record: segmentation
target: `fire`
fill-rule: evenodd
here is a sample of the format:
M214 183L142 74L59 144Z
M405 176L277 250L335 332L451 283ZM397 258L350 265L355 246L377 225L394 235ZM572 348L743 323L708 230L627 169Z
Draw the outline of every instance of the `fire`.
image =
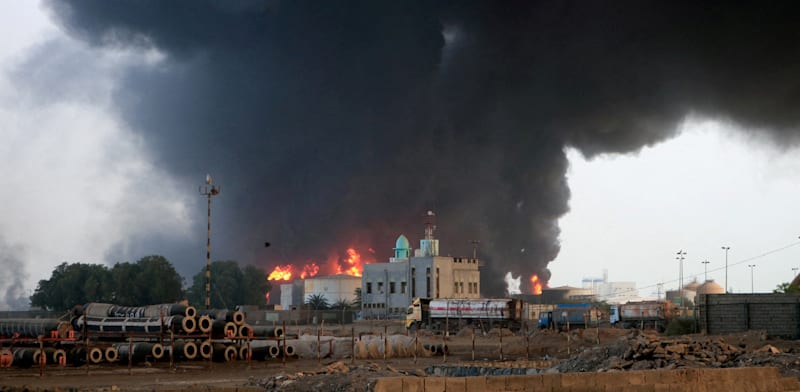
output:
M267 280L282 280L286 281L290 281L293 273L293 269L291 265L279 266L274 267L276 268L268 275Z
M312 262L311 263L304 265L303 268L302 272L300 274L300 278L303 279L310 277L316 276L319 271L319 267L316 263Z
M532 294L537 295L541 295L543 286L539 279L538 275L534 274L533 274L530 279L531 285L531 290Z
M361 277L362 275L364 262L362 259L360 254L353 248L348 248L346 252L348 256L340 265L338 262L336 265L336 274L344 274ZM343 268L341 264L344 264Z

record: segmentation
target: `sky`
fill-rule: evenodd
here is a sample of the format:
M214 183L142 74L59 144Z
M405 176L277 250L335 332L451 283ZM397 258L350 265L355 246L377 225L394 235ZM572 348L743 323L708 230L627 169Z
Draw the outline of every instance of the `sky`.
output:
M586 67L500 54L531 49L518 42L492 40L516 35L512 15L486 21L471 9L435 10L444 22L413 9L401 20L375 18L380 8L342 15L331 9L320 10L371 31L380 40L322 18L315 29L293 30L314 11L270 8L288 21L265 33L276 39L255 47L238 18L263 11L256 1L209 7L224 34L207 34L188 23L186 33L141 6L118 12L91 2L38 3L0 0L0 151L6 159L0 170L6 190L0 196L4 219L0 223L0 263L9 272L0 277L0 309L21 307L36 285L63 261L113 263L163 253L187 280L205 266L205 201L196 191L209 171L224 189L215 201L213 258L242 260L269 269L280 263L312 261L355 245L376 250L376 259L388 258L397 234L404 233L413 243L422 235L421 212L436 209L443 253L471 254L469 239L481 239L481 257L489 260L491 272L550 275L550 286L579 285L582 278L600 276L606 268L611 281L635 281L643 296L652 295L658 282L674 288L678 275L677 250L686 250L685 279L703 279L703 260L708 260L708 277L724 283L724 246L730 246L728 284L736 293L750 291L750 264L754 264L753 290L765 292L791 279L800 262L799 230L793 204L800 187L794 119L777 109L789 106L793 90L780 88L793 63L779 56L708 74L692 62L720 64L693 53L659 69L655 84L635 73L638 65L623 54L644 51L638 42L620 47L621 57L594 63L589 76L570 73ZM787 64L749 82L730 82L772 62ZM570 30L561 37L576 34L574 47L598 57L605 51ZM503 285L497 274L487 274L482 284L489 289ZM667 52L652 52L654 58L670 60L671 36L664 41ZM514 77L532 79L530 90L517 90ZM578 83L592 86L578 93L561 93ZM686 69L686 79L668 77L675 69ZM617 72L637 75L621 83ZM552 58L576 56L570 49ZM537 130L526 134L516 130L526 126ZM529 74L529 60L540 73Z

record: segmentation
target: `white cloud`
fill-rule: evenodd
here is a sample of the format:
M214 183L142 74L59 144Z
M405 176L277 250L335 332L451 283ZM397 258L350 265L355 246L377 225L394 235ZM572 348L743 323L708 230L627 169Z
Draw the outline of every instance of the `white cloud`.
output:
M0 167L0 177L5 191L0 192L0 203L5 211L0 222L0 234L9 245L19 249L26 267L25 285L30 291L38 280L48 278L54 266L64 261L105 262L104 256L111 247L125 247L126 239L161 234L167 238L187 237L190 220L186 212L186 193L178 190L179 185L165 173L151 164L143 141L119 122L112 107L111 96L116 81L126 66L143 65L157 66L162 57L154 51L96 51L64 36L53 36L51 26L46 26L37 33L17 34L31 41L12 45L0 44L0 152L4 162ZM29 9L20 13L28 17Z

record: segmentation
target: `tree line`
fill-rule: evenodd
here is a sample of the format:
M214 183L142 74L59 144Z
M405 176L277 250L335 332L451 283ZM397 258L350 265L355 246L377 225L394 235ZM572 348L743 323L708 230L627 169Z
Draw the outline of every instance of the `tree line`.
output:
M205 304L205 266L193 277L191 286L184 289L184 280L177 272L169 261L161 255L145 256L134 263L124 262L115 264L110 268L105 265L80 263L63 263L55 268L50 278L39 281L35 291L30 298L31 306L45 310L64 311L88 302L105 302L128 306L137 306L162 303L171 303L186 300L192 305L202 308ZM256 305L265 303L265 295L271 288L264 270L252 265L241 266L235 261L216 261L211 264L211 307L216 308L231 308L240 304Z

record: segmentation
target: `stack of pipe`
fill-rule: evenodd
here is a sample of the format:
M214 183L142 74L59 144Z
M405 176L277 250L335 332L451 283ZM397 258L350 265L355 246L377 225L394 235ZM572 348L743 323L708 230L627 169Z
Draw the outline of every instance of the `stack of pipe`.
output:
M86 303L83 308L82 314L87 316L102 317L135 318L156 318L174 316L180 316L193 318L197 316L197 311L195 307L181 304L162 304L142 306L122 306L113 304L101 303Z
M49 337L53 331L57 331L59 338L67 338L72 328L69 322L61 321L57 319L4 319L0 321L0 336L13 337L36 338L40 336Z
M127 362L129 359L134 363L150 360L156 360L161 359L164 355L164 349L162 345L158 343L140 342L133 343L120 343L113 346L118 352L120 362Z
M181 316L170 316L163 319L159 318L129 318L81 316L73 320L73 327L77 330L83 331L84 325L90 332L121 333L135 332L142 333L162 333L162 321L165 328L172 331L190 333L196 329L194 318L189 318Z

